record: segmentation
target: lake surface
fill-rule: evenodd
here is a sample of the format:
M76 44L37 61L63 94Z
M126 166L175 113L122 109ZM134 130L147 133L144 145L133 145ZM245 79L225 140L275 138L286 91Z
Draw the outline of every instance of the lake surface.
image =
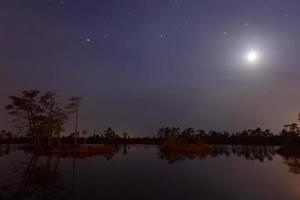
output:
M78 158L61 158L46 156L37 156L19 149L19 145L0 145L0 184L1 188L0 199L108 199L144 199L148 200L161 199L176 199L180 200L197 199L226 199L231 200L235 199L244 200L250 199L295 200L300 198L300 161L295 158L284 158L275 153L276 147L248 146L217 146L210 154L194 155L162 154L156 146L136 145L120 146L118 153L113 156L96 156L82 159Z

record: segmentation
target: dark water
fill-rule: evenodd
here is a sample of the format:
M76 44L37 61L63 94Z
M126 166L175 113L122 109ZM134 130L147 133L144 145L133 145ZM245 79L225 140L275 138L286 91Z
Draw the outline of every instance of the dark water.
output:
M216 146L213 151L208 154L194 155L173 155L160 153L156 146L133 145L120 148L119 153L111 157L97 156L83 159L75 158L61 158L46 156L38 156L19 150L19 146L13 145L8 146L0 145L1 152L0 161L0 184L1 188L0 199L106 199L144 199L148 200L161 199L176 199L180 200L195 199L238 199L245 200L250 199L295 200L300 198L300 161L295 158L284 158L275 153L276 147L234 146Z

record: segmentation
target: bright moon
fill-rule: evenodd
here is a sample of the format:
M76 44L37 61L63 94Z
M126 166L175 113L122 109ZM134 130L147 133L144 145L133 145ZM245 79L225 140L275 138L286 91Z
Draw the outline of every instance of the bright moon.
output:
M247 61L251 63L255 63L258 59L258 57L259 57L257 52L255 51L249 51L246 56Z

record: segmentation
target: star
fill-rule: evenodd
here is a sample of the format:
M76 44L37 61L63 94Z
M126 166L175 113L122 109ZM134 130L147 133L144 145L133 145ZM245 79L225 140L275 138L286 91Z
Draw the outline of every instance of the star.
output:
M160 38L164 38L164 34L160 34Z
M286 14L284 14L285 17L289 17L288 16L287 12Z
M59 4L60 2L60 4L64 4L64 0L60 0Z
M90 43L91 42L91 38L88 37L84 40L88 43Z

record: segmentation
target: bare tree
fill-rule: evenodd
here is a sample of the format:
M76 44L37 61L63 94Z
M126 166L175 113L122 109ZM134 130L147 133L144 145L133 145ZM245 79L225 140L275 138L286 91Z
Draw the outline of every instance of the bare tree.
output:
M80 101L83 99L80 97L72 97L70 98L69 99L69 104L65 107L70 111L67 113L71 114L75 113L76 117L75 124L74 141L75 146L78 142L78 137L79 131L78 133L79 119L79 111Z

